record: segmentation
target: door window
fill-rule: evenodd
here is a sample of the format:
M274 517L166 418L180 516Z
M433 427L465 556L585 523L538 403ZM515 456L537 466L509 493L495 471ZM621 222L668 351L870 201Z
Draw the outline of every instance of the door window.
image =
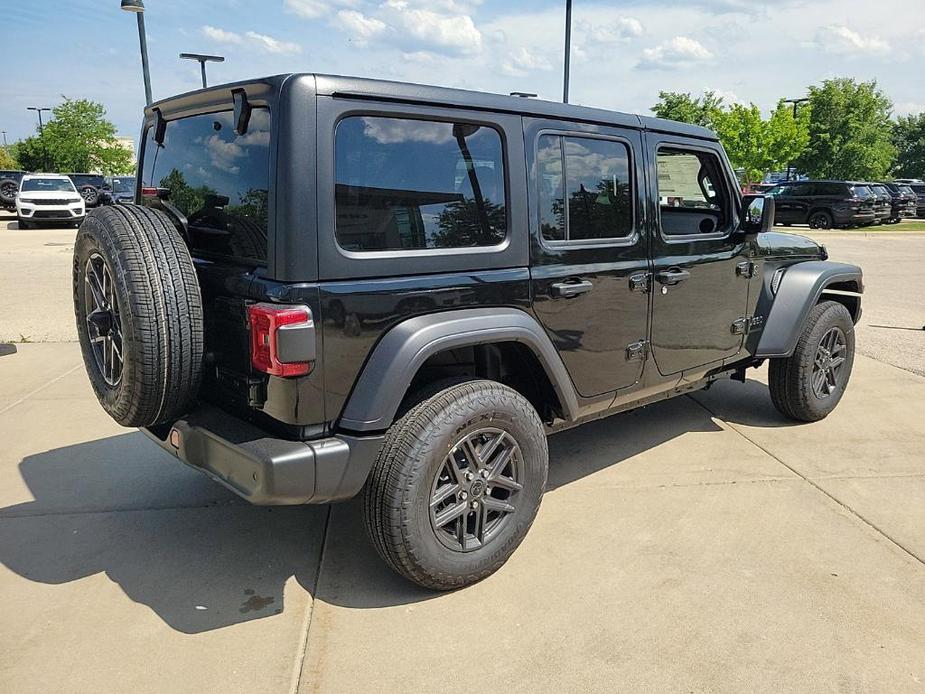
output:
M503 242L507 234L507 220L502 142L498 131L490 127L471 124L370 116L355 116L343 119L337 126L335 138L335 166L336 240L342 248L352 251L412 250L496 246Z
M543 239L550 242L584 242L625 238L632 234L634 226L628 147L622 142L595 138L552 135L539 136L537 157L540 225Z
M726 230L729 224L730 199L721 174L722 169L716 155L704 151L669 148L660 148L657 155L657 178L661 231L666 236L685 236L699 234L711 234Z

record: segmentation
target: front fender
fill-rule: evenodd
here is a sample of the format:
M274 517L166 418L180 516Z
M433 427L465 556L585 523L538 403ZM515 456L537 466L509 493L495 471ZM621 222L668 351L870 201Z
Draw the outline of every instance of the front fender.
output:
M857 287L857 295L863 292L862 268L849 264L827 261L809 261L797 263L786 268L780 282L762 331L755 356L763 358L786 357L793 353L806 317L826 288L833 284L850 283Z
M413 317L391 328L374 348L351 393L338 425L342 429L359 432L382 431L391 425L409 385L420 367L431 356L447 349L497 342L519 342L530 348L537 357L557 394L569 420L578 417L578 403L564 364L545 332L532 316L523 311L511 308L481 308L435 313Z

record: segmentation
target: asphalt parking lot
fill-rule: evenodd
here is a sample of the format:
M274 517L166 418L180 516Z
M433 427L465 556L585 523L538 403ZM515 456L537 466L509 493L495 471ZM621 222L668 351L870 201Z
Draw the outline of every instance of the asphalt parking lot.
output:
M867 290L854 375L840 407L824 422L797 426L775 413L759 370L744 384L733 382L568 431L550 438L550 483L537 522L506 567L473 588L450 594L428 594L391 574L366 540L355 502L329 507L258 509L177 463L137 432L117 427L97 405L83 372L70 305L70 265L74 229L17 231L12 217L0 217L0 344L0 646L0 692L325 692L484 689L511 691L800 692L920 692L925 690L925 268L925 234L822 234L832 258L863 265Z

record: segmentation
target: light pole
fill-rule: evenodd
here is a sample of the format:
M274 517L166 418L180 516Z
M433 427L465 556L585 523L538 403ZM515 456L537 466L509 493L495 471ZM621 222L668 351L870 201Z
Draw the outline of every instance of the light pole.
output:
M4 149L8 147L7 141L6 134L7 131L4 130L2 131Z
M793 107L793 118L795 122L797 115L798 105L807 102L811 100L805 97L804 98L790 99L784 99L782 103L791 103ZM789 181L791 178L791 170L793 167L791 162L787 169L787 176L786 180Z
M46 144L43 138L43 128L42 111L51 111L51 109L46 107L27 107L27 110L36 111L38 116L38 121L40 136L41 141L42 139L43 155L43 168L48 169L47 152Z
M137 18L142 65L145 89L146 105L150 105L152 100L145 28L143 15L144 13L144 7L143 0L121 0L121 9L135 13Z
M563 103L568 103L569 99L569 83L570 61L571 22L572 0L566 0L565 38L564 55L564 71L563 94Z
M202 85L203 89L207 87L206 70L206 62L224 62L225 58L222 56L191 53L180 53L178 58L193 60L200 62Z

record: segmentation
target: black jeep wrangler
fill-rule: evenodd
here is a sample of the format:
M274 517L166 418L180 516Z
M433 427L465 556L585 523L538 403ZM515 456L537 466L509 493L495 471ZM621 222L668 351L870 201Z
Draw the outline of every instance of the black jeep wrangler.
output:
M547 433L702 388L770 361L770 397L786 418L819 421L837 405L850 378L863 285L859 267L827 261L826 249L803 237L771 232L774 198L740 195L728 160L712 131L681 123L543 101L372 80L301 74L210 88L154 103L145 114L135 205L104 206L89 213L75 240L73 281L76 318L87 372L103 407L122 425L142 427L162 448L256 504L326 503L359 495L372 544L397 572L426 587L445 590L470 584L497 570L520 543L537 513L547 478Z

